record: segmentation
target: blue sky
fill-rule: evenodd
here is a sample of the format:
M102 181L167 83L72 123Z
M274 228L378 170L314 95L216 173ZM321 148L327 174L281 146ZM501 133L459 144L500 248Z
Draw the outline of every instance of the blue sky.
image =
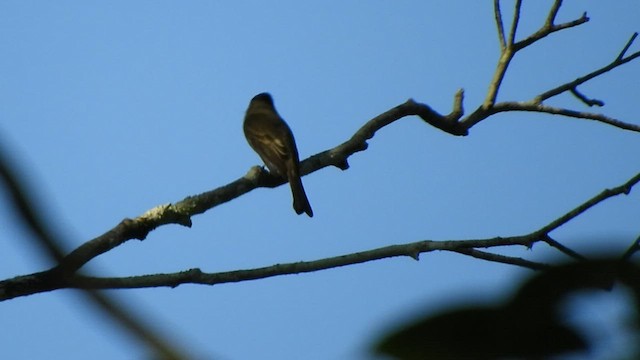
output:
M274 4L254 1L225 2L115 1L5 1L0 4L0 139L19 163L69 250L115 226L123 217L134 217L153 207L216 188L244 175L259 159L245 141L240 124L251 96L263 91L272 92L278 110L294 131L302 159L347 140L365 121L411 98L448 114L455 90L465 88L465 109L470 113L483 99L499 53L491 2L437 1L308 3L283 0ZM327 168L302 178L316 216L295 216L288 187L259 189L193 219L192 229L169 225L155 231L143 242L131 241L89 263L88 270L108 277L179 271L197 267L208 273L320 258L419 240L452 240L524 234L537 229L606 188L619 185L638 172L639 134L588 121L536 114L505 113L477 125L467 137L452 137L411 116L383 129L369 143L369 149L351 157L349 171ZM108 292L149 318L152 325L199 355L229 359L351 359L367 358L367 348L385 329L418 312L432 311L472 299L487 301L508 295L529 271L446 253L429 253L416 260L397 258L314 273L209 287L189 285L171 289L120 290ZM571 21L587 10L591 22L553 35L516 56L497 99L524 100L611 62L638 26L640 10L635 0L608 3L596 1L565 1L557 20ZM85 302L76 291L65 290L6 301L0 304L0 317L13 330L0 340L7 358L141 358L146 351ZM553 233L556 239L580 251L597 247L622 252L638 234L639 191L607 201ZM640 65L636 60L580 87L585 94L606 101L604 109L589 109L569 95L549 100L552 105L601 112L637 125ZM25 236L0 191L1 278L43 270L52 264ZM544 20L550 1L525 2L519 34L530 34ZM508 249L510 255L545 260L554 253L537 244L533 250ZM604 307L614 318L620 302Z

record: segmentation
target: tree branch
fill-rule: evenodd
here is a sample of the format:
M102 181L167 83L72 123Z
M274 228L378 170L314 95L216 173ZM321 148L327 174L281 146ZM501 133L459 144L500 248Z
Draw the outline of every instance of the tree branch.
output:
M562 3L562 0L555 0L545 22L545 27L550 27L554 26L555 20L555 19L560 8Z
M437 241L427 240L398 245L393 245L375 249L312 261L280 264L260 268L214 273L203 273L199 268L176 273L147 275L119 278L104 278L72 275L62 278L56 277L56 268L44 272L20 276L0 282L0 301L47 291L64 288L106 289L161 287L175 287L182 284L205 284L210 285L259 279L283 275L304 273L356 264L393 257L406 256L418 260L420 254L437 250L457 252L490 261L494 261L537 269L545 265L519 259L477 251L477 248L520 245L530 247L536 242L549 240L548 234L595 205L611 197L622 194L628 194L640 180L640 172L622 185L604 191L538 230L523 236L501 237L486 239Z
M562 93L568 91L589 106L603 106L605 102L595 99L590 99L578 91L576 87L615 68L640 57L640 51L625 57L627 51L637 36L637 32L633 34L615 60L607 65L588 74L540 94L535 97L531 101L523 102L510 102L496 103L498 92L510 63L517 52L552 33L582 24L589 20L585 13L579 18L573 21L557 25L553 24L563 1L555 0L544 24L537 32L522 40L514 43L521 2L516 2L513 21L508 42L504 38L504 29L500 7L499 0L494 0L494 11L501 47L501 54L484 102L479 108L465 118L458 121L459 128L469 129L490 116L499 112L508 111L530 111L539 112L597 121L627 130L640 132L640 125L629 124L600 114L596 114L542 105L544 100Z
M469 130L469 129L490 116L500 112L513 111L525 111L538 112L596 121L600 122L630 131L640 132L640 125L626 123L622 121L608 117L604 115L548 106L543 104L544 100L560 94L564 92L569 91L589 106L594 105L603 106L604 102L593 99L589 99L577 90L577 86L633 60L640 57L640 51L634 53L624 58L624 56L634 40L637 36L636 32L629 40L617 58L609 64L598 69L588 74L544 92L536 96L532 100L518 102L514 101L497 103L498 104L491 103L491 106L487 106L487 102L465 118L458 121L458 127ZM501 79L497 79L494 75L494 79L490 85L489 94L497 95L497 87L499 87ZM500 59L498 67L505 66L504 71L506 71L506 63L502 64L504 59ZM499 76L498 71L495 76Z
M617 61L621 61L628 50L638 35L638 32L635 32L628 41L625 46L621 51L619 54L616 59Z
M625 253L622 258L624 260L629 260L636 252L640 251L640 235L632 244Z
M628 195L633 187L640 181L640 173L638 173L622 185L610 189L606 189L577 207L539 230L538 233L546 235L556 229L578 216L599 203L609 198L622 194Z
M558 31L571 27L579 25L588 21L586 13L580 18L568 23L557 25L553 23L561 5L561 0L556 0L549 12L545 24L535 33L521 41L515 43L515 38L520 15L521 1L519 0L515 2L514 14L508 39L505 44L504 35L504 29L501 12L499 6L499 0L494 1L494 15L496 20L501 48L501 54L498 61L494 75L490 83L485 100L480 108L486 111L492 108L496 101L499 90L509 65L517 52L552 33Z
M504 50L506 47L506 41L503 22L502 17L500 6L500 0L494 0L494 16L496 24L499 40L501 50Z
M591 99L587 97L587 96L583 94L574 87L574 88L570 89L571 94L573 95L581 101L586 105L590 107L595 106L601 107L605 105L606 104L602 101L597 99Z
M548 234L547 234L543 236L542 240L552 247L556 248L557 249L564 254L577 260L587 260L586 258L575 251L563 245L549 236Z
M541 270L545 269L549 267L549 265L530 261L525 259L514 257L506 256L498 254L490 253L478 250L471 248L466 248L462 249L454 250L455 252L466 255L476 258L489 261L494 262L519 266L527 268L533 270Z
M496 104L491 110L491 112L479 114L484 118L497 113L512 111L541 112L549 114L588 120L592 120L603 123L622 129L636 132L640 132L640 125L632 124L628 123L596 113L584 112L538 104L532 101L526 102L504 102ZM476 123L481 120L473 119Z
M552 23L545 23L537 32L522 40L514 44L514 48L517 50L521 50L527 47L551 34L562 30L580 25L585 23L590 20L585 11L581 17L572 21L557 25L555 25ZM547 22L554 10L553 19L554 19L560 5L555 9L555 5L562 2L557 0L552 9L548 18Z
M518 25L520 16L520 12L521 8L522 0L517 0L515 4L515 7L510 31L508 41L508 45L506 46L511 46L515 43L515 39Z
M588 74L578 78L570 82L561 85L555 88L545 92L535 97L534 102L541 103L547 99L567 91L574 89L578 86L621 65L640 57L640 51L634 53L626 57L622 57L637 35L636 32L627 43L621 52L620 55L609 64Z

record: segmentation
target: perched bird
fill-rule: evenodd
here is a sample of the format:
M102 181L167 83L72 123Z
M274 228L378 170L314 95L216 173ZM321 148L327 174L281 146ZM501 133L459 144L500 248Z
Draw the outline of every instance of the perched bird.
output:
M286 179L290 184L293 197L293 207L297 214L306 213L310 218L314 215L303 186L299 172L299 157L294 137L290 128L277 112L274 106L273 99L269 93L260 93L251 100L244 119L243 128L245 136L249 144L261 158L271 173Z

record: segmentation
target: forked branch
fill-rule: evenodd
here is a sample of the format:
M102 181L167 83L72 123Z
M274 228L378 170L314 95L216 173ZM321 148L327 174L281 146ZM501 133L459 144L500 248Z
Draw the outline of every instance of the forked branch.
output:
M604 101L590 98L579 91L577 87L592 79L640 57L640 51L625 56L637 37L637 33L633 34L616 58L610 63L583 76L546 91L527 101L520 101L496 102L500 87L510 63L519 51L552 33L582 24L590 20L585 13L579 18L572 21L556 25L555 20L562 2L558 0L554 2L545 22L540 29L523 40L517 41L511 35L515 35L515 30L519 19L520 3L516 2L509 41L505 40L503 20L499 0L494 0L494 12L501 51L493 78L490 83L484 103L476 110L466 117L461 119L459 128L467 130L494 114L507 111L517 111L538 112L597 121L623 129L640 132L640 125L628 123L600 114L585 112L563 108L545 106L543 101L568 91L588 106L604 106Z
M583 213L590 208L614 196L630 193L631 189L640 181L640 172L622 185L604 191L539 229L526 235L472 240L452 240L442 241L424 240L416 242L390 246L318 260L275 265L252 269L213 273L205 273L197 268L175 273L113 278L89 277L76 274L68 276L53 283L47 282L55 268L47 272L21 276L0 282L0 301L46 291L63 288L110 289L159 287L175 287L182 284L204 284L208 285L253 280L277 276L311 272L400 256L410 257L417 260L424 253L436 251L450 251L489 261L504 263L535 269L542 269L547 265L517 258L481 251L477 248L489 248L518 245L530 247L537 242L543 241L571 256L580 256L573 251L558 244L548 234Z

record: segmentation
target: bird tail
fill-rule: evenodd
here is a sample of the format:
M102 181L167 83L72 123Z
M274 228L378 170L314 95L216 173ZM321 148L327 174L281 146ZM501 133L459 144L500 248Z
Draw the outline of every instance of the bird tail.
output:
M311 206L307 197L299 174L289 173L289 181L291 188L293 199L293 207L297 214L306 213L309 217L313 217L313 212Z

